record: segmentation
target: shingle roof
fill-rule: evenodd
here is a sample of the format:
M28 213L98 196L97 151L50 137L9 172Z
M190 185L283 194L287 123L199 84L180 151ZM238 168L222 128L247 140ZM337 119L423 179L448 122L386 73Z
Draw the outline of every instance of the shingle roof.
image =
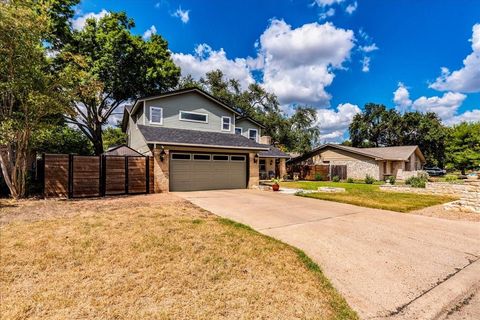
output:
M139 130L143 135L147 143L155 143L169 145L196 146L203 147L224 148L228 148L252 150L268 150L268 146L257 143L241 135L224 133L181 129L138 125Z
M259 153L259 157L280 158L286 158L288 159L292 157L288 154L273 146L267 145L263 145L269 148L269 150L267 151L262 151Z
M307 153L292 160L292 161L303 160L308 158L318 151L327 147L332 147L338 149L347 151L369 157L379 160L402 160L407 161L411 155L419 147L415 145L413 146L398 146L388 147L366 148L362 148L352 147L336 144L329 144L331 143L322 145ZM424 158L422 153L420 152L422 158Z
M368 153L387 160L395 160L399 159L404 160L408 160L412 153L419 147L415 146L395 146L391 147L387 147L367 148L354 148L361 151L365 153Z
M109 155L128 156L143 156L142 154L127 146L127 145L121 144L123 145L119 145L111 147L105 152L104 151L103 155Z

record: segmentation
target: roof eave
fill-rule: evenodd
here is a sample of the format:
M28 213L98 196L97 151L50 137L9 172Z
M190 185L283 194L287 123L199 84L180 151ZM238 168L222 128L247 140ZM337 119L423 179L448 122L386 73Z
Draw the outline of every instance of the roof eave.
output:
M211 148L228 149L249 150L268 151L269 149L268 148L256 147L250 147L232 146L212 145L202 144L180 143L175 142L157 141L146 141L148 145L149 144L156 144L168 146L185 146L190 147Z

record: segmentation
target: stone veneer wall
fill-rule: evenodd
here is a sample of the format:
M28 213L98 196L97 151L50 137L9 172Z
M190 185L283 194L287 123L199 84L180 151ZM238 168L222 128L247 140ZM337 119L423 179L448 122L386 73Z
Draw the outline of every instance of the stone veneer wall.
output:
M379 175L380 175L378 163L374 160L331 160L329 164L336 165L347 165L347 177L355 179L364 179L367 174L378 180L380 179Z
M480 180L467 180L462 184L455 184L443 182L427 183L425 188L413 188L409 186L401 185L383 185L379 188L384 191L395 192L425 194L450 195L455 196L459 196L460 200L445 205L445 209L454 209L462 211L471 211L480 213Z
M259 184L259 162L258 160L255 164L255 158L256 152L253 152L249 153L249 168L246 168L249 170L248 187L249 188L258 188Z
M160 159L161 149L157 147L153 150L154 162L154 192L157 193L165 192L169 192L169 164L170 158L168 149L165 149L165 154L163 162Z

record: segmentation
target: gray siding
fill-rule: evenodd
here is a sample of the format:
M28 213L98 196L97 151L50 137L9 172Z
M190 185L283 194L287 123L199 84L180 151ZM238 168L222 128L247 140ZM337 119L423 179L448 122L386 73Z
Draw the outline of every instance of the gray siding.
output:
M137 151L143 154L148 154L150 151L146 142L143 136L136 125L131 117L130 116L127 129L128 139L128 146Z
M256 129L258 132L258 138L260 138L261 134L261 129L259 126L252 122L247 119L242 119L238 121L237 121L235 125L235 127L240 128L242 128L242 135L248 138L249 137L248 134L249 129Z
M234 134L234 113L210 100L198 94L193 92L159 99L145 101L145 117L141 117L137 123L154 126L160 126L172 128L220 132ZM208 115L208 123L193 122L180 120L179 115L180 111L190 111L198 113L204 113ZM163 124L150 124L150 107L161 107L163 110ZM231 126L230 131L222 131L222 116L226 116L231 118Z

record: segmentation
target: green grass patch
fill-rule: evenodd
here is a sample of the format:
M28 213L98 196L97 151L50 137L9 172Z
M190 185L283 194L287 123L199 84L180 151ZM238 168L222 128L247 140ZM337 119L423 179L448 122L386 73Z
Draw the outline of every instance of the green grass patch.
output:
M343 187L347 191L343 193L311 193L301 194L301 196L318 199L346 203L365 207L389 210L400 212L409 212L427 207L457 200L458 198L449 196L437 195L428 195L409 193L401 193L381 191L378 185L373 185L353 183L342 183L311 181L299 181L295 182L283 182L280 187L291 188L298 188L306 190L316 190L320 187Z

